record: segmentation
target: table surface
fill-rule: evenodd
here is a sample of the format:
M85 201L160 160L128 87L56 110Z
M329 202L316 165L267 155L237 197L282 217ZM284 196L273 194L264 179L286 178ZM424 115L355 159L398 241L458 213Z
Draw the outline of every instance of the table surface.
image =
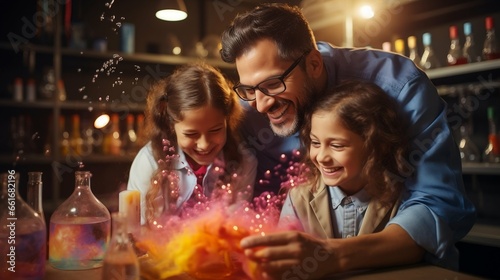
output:
M483 279L483 278L449 270L439 267L426 264L419 264L415 265L397 267L382 269L346 273L325 278L326 279L353 279L357 280L372 279L396 280L405 279L443 279L464 280ZM45 274L44 280L97 280L101 279L101 268L87 270L73 271L67 271L56 269L47 264L46 274Z

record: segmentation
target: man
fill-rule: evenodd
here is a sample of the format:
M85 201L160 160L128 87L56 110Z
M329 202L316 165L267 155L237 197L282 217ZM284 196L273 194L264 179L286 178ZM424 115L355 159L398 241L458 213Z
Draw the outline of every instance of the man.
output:
M297 7L269 3L237 16L223 34L221 56L224 61L236 64L240 80L235 87L235 92L255 110L248 110L243 135L255 151L259 162L258 176L264 174L255 187L255 193L263 192L263 186L276 192L281 174L276 174L275 166L285 163L300 145L298 134L305 109L315 98L345 79L367 80L375 83L400 104L401 113L411 121L408 130L412 143L409 163L413 169L413 174L397 174L399 179L405 180L406 190L397 214L381 232L342 239L321 239L299 232L290 231L246 238L240 242L247 255L258 262L264 278L278 278L297 275L302 279L320 277L327 274L351 270L414 263L424 259L429 262L456 269L458 265L458 253L454 244L466 235L475 221L475 207L465 196L462 178L460 156L447 123L445 103L440 99L434 86L427 76L410 61L402 56L375 50L336 48L324 42L316 42L307 22Z

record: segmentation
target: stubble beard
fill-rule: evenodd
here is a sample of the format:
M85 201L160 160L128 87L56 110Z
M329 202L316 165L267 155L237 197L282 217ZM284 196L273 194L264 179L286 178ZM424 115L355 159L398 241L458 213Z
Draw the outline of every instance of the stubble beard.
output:
M312 101L318 94L311 80L307 79L305 84L303 85L303 89L302 98L300 99L298 104L292 104L295 109L295 115L292 121L284 123L278 124L274 124L270 122L270 126L274 134L279 137L290 137L301 129L304 123L304 118L306 110L310 105Z

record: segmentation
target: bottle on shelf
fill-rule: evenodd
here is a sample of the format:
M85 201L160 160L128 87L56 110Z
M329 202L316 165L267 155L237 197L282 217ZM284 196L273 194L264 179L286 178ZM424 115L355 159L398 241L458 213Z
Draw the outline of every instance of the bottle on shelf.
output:
M419 54L418 51L416 39L416 36L409 36L407 40L408 47L409 51L409 55L408 57L417 65L419 65L421 59Z
M55 72L53 68L48 68L48 67L43 70L43 75L39 87L40 96L44 99L52 100L54 96L57 92L57 85L55 76Z
M121 153L121 146L122 144L120 134L120 125L119 114L115 113L111 115L111 129L110 133L108 133L109 140L108 145L109 145L108 150L108 154L111 155L120 155Z
M475 48L476 48L472 31L472 26L470 22L466 22L463 26L465 38L465 41L463 49L463 56L467 61L467 63L471 63L476 62L478 61L478 57Z
M81 137L80 126L80 116L77 114L73 114L72 117L72 132L69 139L70 149L70 153L76 155L82 155L83 138Z
M122 144L123 150L126 155L135 155L137 151L136 148L137 136L136 132L134 128L134 115L132 114L128 114L126 120L126 130L123 136L123 140Z
M61 137L60 141L61 156L65 156L69 154L70 152L70 137L66 127L65 118L62 114L59 118L59 126L61 130Z
M145 117L144 114L140 113L142 114L138 114L136 118L136 127L137 137L136 146L136 150L139 151L145 143L146 142L145 127L144 121Z
M432 37L430 33L426 32L427 33L424 33L422 38L424 47L424 51L421 58L420 65L423 70L427 70L436 68L440 67L440 64L436 56L432 47Z
M50 220L49 241L49 262L53 267L64 270L80 270L96 268L103 266L104 255L108 246L111 228L110 213L104 204L97 199L92 192L90 183L91 175L90 171L75 171L75 188L71 196L60 205L51 216Z
M13 170L9 170L8 172L0 174L2 193L0 199L0 217L3 222L0 224L0 250L2 265L3 269L0 270L0 279L43 279L45 273L47 240L47 232L45 223L41 215L31 208L25 200L23 200L19 192L19 174ZM15 246L8 241L13 232L15 232ZM11 211L13 206L15 206L15 211ZM15 272L9 271L9 268L15 270ZM10 249L14 246L15 250Z
M401 55L405 56L405 44L403 39L396 39L395 42L395 52Z
M494 117L495 117L494 108L492 107L487 107L488 129L489 130L488 137L488 143L486 148L484 152L483 158L484 162L495 163L500 163L500 144L498 134Z
M470 137L470 130L468 126L467 125L464 125L460 126L460 133L461 137L459 141L459 149L462 162L480 162L480 155L479 150Z
M391 52L392 50L391 43L389 42L383 42L382 45L382 50L387 52Z
M492 17L486 17L485 21L486 33L486 39L485 39L482 51L482 56L483 60L489 60L496 59L500 58L500 54L497 45L496 37L495 36L494 21Z
M87 120L83 124L83 137L82 150L82 154L87 155L91 155L94 151L94 146L95 142L94 137L94 131L91 125Z
M26 89L26 101L29 102L35 102L36 100L36 86L35 79L31 78L27 80Z
M23 100L23 79L19 77L18 77L14 79L13 86L13 100L17 102L22 102Z
M105 254L102 273L102 279L121 279L140 280L140 273L138 259L130 240L127 228L127 215L123 212L115 212L111 214L112 220L112 235L111 240Z
M452 25L449 29L450 45L449 50L447 56L447 62L448 66L458 65L467 63L467 59L463 56L463 54L460 43L458 33L458 29L456 25Z

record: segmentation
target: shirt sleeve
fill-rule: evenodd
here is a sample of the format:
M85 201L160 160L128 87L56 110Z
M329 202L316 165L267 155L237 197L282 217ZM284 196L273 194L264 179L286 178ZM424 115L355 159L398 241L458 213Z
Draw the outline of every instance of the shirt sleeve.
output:
M127 186L127 190L136 190L140 191L141 219L141 224L144 224L146 220L145 218L146 206L145 200L147 192L150 188L152 175L158 167L157 163L154 159L152 152L152 148L150 143L148 143L138 152L132 163L129 174L129 178Z

